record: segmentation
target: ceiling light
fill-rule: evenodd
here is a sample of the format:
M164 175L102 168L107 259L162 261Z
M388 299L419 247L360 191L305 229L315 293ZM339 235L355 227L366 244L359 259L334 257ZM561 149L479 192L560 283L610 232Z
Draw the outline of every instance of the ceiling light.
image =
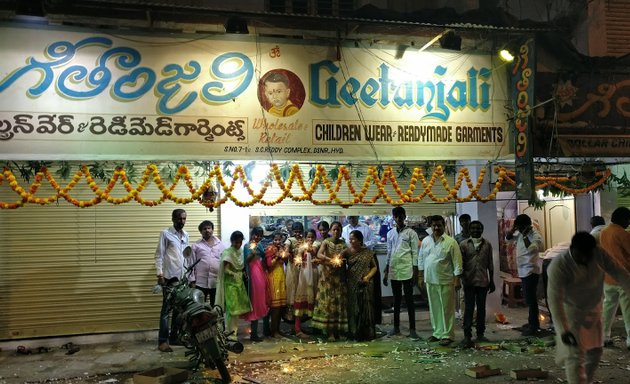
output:
M504 48L499 51L499 56L503 61L507 62L511 62L514 60L514 56L508 49Z

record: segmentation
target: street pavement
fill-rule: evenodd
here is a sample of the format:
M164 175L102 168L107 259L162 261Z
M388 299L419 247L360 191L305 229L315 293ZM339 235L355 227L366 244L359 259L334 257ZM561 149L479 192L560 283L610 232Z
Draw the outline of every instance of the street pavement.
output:
M0 342L0 384L49 382L64 379L78 379L92 377L102 378L97 382L106 383L108 376L125 373L137 373L160 367L187 368L188 361L184 354L186 348L175 346L173 353L163 353L157 350L156 331L101 336L95 335L73 337L20 340ZM301 341L295 338L270 339L257 343L248 342L246 335L242 339L246 350L240 355L230 355L230 361L245 364L255 362L285 360L296 354L303 358L359 353L358 346L350 341L329 343L318 342L315 337L310 341ZM487 336L493 341L498 341L520 338L520 332L511 328L519 326L526 322L527 308L502 308L510 324L501 324L488 320ZM370 344L370 352L387 352L394 349L408 334L408 321L405 309L401 313L401 326L402 336L391 337L387 336L382 337L379 342ZM431 328L426 308L416 312L418 335L425 340L431 335ZM393 314L385 313L380 329L385 333L392 330ZM456 326L456 344L463 338L460 320ZM246 334L248 324L241 323L239 333ZM291 326L283 323L283 330L288 334Z

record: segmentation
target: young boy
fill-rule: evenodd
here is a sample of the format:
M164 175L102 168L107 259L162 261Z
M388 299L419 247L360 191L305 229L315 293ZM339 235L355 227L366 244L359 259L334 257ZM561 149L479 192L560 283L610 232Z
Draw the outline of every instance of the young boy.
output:
M291 116L299 111L299 108L291 102L289 98L291 90L288 77L283 72L272 72L264 79L264 93L271 106L268 110L268 112L276 116L281 117Z
M493 280L493 261L492 246L486 239L482 238L483 228L483 224L479 221L472 221L469 227L470 237L460 243L460 249L462 254L463 264L463 271L462 280L465 304L463 325L464 331L464 339L461 343L462 348L470 348L474 346L472 339L472 329L473 315L476 304L477 309L476 324L476 330L477 342L487 341L485 336L486 298L488 293L494 292L495 288Z

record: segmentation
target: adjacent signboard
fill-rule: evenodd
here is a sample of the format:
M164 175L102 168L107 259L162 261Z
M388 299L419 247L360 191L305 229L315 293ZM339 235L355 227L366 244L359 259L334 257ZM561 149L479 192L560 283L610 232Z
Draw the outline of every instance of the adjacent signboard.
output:
M610 71L602 72L596 71L585 73L538 73L537 92L539 99L554 98L554 103L546 105L536 112L537 124L535 154L539 156L596 157L627 157L630 152L630 126L628 122L630 115L630 74Z
M237 40L226 35L202 38L113 35L65 30L52 30L0 27L0 99L0 159L128 160L213 160L240 159L319 160L493 159L508 155L508 134L505 121L506 83L505 70L494 70L490 55L407 50L402 58L396 58L395 47L344 46L338 47L319 42L276 40Z

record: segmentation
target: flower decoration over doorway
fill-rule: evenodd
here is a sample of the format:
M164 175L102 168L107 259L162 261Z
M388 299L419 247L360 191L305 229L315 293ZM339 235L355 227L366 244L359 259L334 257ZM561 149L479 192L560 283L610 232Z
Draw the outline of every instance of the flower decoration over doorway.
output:
M229 199L242 208L258 204L269 206L277 205L288 198L294 201L308 201L316 205L338 205L346 208L355 205L372 205L381 199L392 206L419 202L427 198L437 203L478 201L485 202L495 199L497 193L505 183L514 185L514 173L502 167L495 168L496 179L489 194L482 197L480 190L486 177L486 171L483 167L474 183L468 169L463 167L458 170L454 185L450 185L442 166L436 166L430 174L421 167L413 168L407 189L403 190L392 167L370 166L364 180L353 180L349 167L339 166L334 179L323 165L316 165L313 172L309 175L311 180L309 186L298 164L291 165L288 178L283 177L284 167L271 163L269 174L259 190L255 191L242 166L237 166L228 177L218 164L211 168L201 186L195 188L189 169L184 165L179 166L172 182L167 186L155 164L148 164L145 169L139 182L135 187L131 184L124 167L117 167L106 185L102 187L94 178L88 166L82 166L65 186L61 186L49 169L45 166L36 174L32 183L27 187L21 185L12 171L7 167L0 175L0 186L6 182L19 198L14 201L0 201L0 209L15 209L29 204L48 205L63 199L78 207L85 208L104 202L122 204L134 201L145 206L155 206L169 200L177 204L188 204L196 202L208 208L217 208ZM562 186L564 181L572 182L570 178L537 177L537 189L550 185L565 189L567 193L585 193L602 185L611 175L610 170L597 173L598 180L586 188L574 189ZM81 200L73 196L72 191L83 178L95 196L85 200ZM159 191L160 197L153 199L143 198L142 193L151 181ZM47 196L36 196L45 179L55 192ZM273 199L265 199L265 195L274 182L282 193ZM185 197L176 195L175 189L183 179L190 195ZM250 198L245 200L236 196L237 181L242 184ZM114 197L112 192L120 183L127 193L121 197ZM437 197L434 187L438 181L442 184L445 195ZM344 200L340 195L347 196L340 192L344 183L351 197ZM317 187L323 188L325 198L317 198ZM464 196L458 195L465 182L468 194ZM394 193L388 193L385 187L389 184ZM217 183L221 190L214 190Z

